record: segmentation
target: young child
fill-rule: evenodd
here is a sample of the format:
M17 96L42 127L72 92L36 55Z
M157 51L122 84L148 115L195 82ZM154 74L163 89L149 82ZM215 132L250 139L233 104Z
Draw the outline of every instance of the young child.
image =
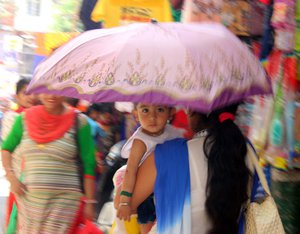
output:
M118 211L116 216L122 220L130 220L131 210L130 203L133 190L135 185L138 168L152 151L153 151L156 145L175 138L182 137L183 131L177 129L166 123L168 123L176 109L161 105L152 105L140 103L135 106L134 114L141 126L136 131L128 140L122 149L122 157L128 159L124 180L121 188ZM137 211L138 215L138 219L142 234L149 232L156 218L153 196L145 200L139 207Z

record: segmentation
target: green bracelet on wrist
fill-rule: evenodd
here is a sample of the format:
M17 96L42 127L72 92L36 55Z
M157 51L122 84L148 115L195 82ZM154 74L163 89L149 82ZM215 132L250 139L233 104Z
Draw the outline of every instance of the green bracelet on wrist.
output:
M122 190L120 193L121 197L122 195L128 197L132 197L133 194L129 192Z

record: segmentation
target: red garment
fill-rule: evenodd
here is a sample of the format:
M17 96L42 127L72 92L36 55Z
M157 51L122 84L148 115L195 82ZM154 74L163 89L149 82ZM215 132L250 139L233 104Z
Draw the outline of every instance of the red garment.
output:
M13 205L16 201L14 194L11 192L10 192L8 197L7 200L6 214L5 221L5 226L7 227L9 223L10 218L13 206Z
M270 0L261 0L259 1L265 4L268 5L270 4Z
M21 113L26 109L24 107L20 106L17 107L19 108L14 111L17 113Z
M54 115L50 114L45 110L44 106L35 106L25 111L25 122L28 129L29 136L38 143L47 143L59 139L73 126L75 118L75 110L73 109L64 114L60 115Z
M76 231L75 234L104 234L94 223L88 220L85 220L79 227Z
M78 210L76 219L75 219L73 224L70 230L69 234L105 234L93 223L85 219L83 214L84 210L84 205L85 205L84 201L85 199L83 196L81 199L81 202Z
M273 50L271 54L269 55L268 60L269 61L266 67L267 72L271 79L274 80L277 76L278 72L279 73L281 61L282 60L283 52L279 50Z
M184 137L188 139L191 139L193 135L193 133L190 129L189 127L187 115L184 110L180 110L176 112L172 121L172 125L175 127L184 129L185 130Z

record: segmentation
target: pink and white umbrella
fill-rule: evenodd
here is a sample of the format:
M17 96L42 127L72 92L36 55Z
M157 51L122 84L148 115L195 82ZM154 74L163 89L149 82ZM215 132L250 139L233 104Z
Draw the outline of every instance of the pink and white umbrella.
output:
M104 102L125 101L182 106L201 111L207 112L225 105L243 100L252 95L272 94L270 82L265 73L260 63L248 48L239 39L223 26L217 23L195 23L191 24L173 23L141 23L121 27L88 31L75 38L57 50L47 59L37 67L32 81L27 91L37 93L49 93L85 99L91 102Z

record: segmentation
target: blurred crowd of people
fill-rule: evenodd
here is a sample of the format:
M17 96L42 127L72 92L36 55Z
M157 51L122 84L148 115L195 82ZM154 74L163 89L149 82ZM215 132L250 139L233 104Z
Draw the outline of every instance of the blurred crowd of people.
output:
M255 149L236 123L236 114L240 103L229 104L207 113L167 106L144 103L91 103L73 98L44 93L36 95L25 93L30 81L26 79L20 79L16 85L16 92L12 100L0 99L1 123L2 162L10 188L10 194L8 198L5 225L6 233L78 233L79 225L93 224L101 212L106 202L113 200L115 214L111 232L120 234L173 233L183 234L190 233L237 233L243 218L244 208L256 192L254 185L260 179L255 177L255 165L251 164L249 157L250 151L254 155ZM181 21L182 23L207 21L220 22L222 17L230 21L227 26L241 37L249 36L249 28L239 28L246 14L237 14L236 5L231 9L231 1L213 0L183 0L160 1L156 7L152 1L143 1L152 11L152 16L138 7L142 1L135 1L131 7L125 6L116 1L114 6L107 0L82 0L80 18L86 30L106 28L138 22L147 22L154 17L159 22ZM224 11L223 4L230 8L230 13Z
M30 80L21 78L16 85L16 92L12 100L6 100L1 110L2 114L1 125L2 155L2 162L12 189L8 199L6 218L5 222L7 233L14 233L18 228L28 233L50 232L59 224L65 227L65 232L60 228L64 234L69 230L74 230L80 217L93 221L99 214L104 204L110 200L114 189L113 176L116 170L127 162L126 158L114 169L110 171L106 158L112 148L116 143L121 142L121 147L140 126L139 117L132 114L135 108L134 103L100 103L82 104L78 99L46 94L35 95L25 93ZM186 136L190 136L186 114L183 110L179 110L177 115L173 113L168 118L169 123L173 122L176 127L183 128L181 135L184 131ZM84 210L78 210L80 202L84 204ZM80 194L85 193L84 200ZM35 211L28 214L29 209ZM65 217L62 221L61 217Z

